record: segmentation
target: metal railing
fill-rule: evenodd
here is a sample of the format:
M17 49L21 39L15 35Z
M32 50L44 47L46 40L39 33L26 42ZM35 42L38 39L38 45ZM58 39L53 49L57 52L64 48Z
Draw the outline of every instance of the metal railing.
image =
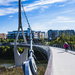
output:
M62 48L64 48L64 45L62 44L51 44L50 46ZM71 44L69 44L69 50L71 50L75 51L75 45Z

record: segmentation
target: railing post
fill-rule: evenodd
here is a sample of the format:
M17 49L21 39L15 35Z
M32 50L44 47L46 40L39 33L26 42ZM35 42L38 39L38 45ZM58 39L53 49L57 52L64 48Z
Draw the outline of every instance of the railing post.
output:
M73 44L72 46L72 51L73 49Z

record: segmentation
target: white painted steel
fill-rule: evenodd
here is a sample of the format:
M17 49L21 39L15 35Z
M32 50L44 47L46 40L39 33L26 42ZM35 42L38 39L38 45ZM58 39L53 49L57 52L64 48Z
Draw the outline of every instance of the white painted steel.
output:
M14 52L15 64L17 66L21 66L23 61L25 61L28 57L28 49L26 47L23 53L21 54L18 52L17 47L17 42L19 34L20 29L21 29L24 40L24 43L27 44L27 42L23 31L22 24L21 9L21 0L19 0L19 24L18 31L15 41L14 48Z

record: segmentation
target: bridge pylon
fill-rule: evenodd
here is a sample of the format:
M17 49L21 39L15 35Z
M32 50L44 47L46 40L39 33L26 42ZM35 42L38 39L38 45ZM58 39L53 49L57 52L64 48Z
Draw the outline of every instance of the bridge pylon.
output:
M24 43L27 44L27 43L24 32L23 31L22 24L22 20L21 7L21 0L19 0L19 22L18 31L16 36L14 48L14 52L15 64L17 66L21 66L23 61L27 60L28 56L28 48L25 48L25 49L22 54L19 53L17 49L17 42L19 35L20 29L22 31L23 39L24 39Z

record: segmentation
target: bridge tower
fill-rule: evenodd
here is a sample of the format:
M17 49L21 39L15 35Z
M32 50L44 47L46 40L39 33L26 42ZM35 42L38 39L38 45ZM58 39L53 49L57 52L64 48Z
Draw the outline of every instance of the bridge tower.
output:
M19 23L17 35L15 40L14 51L15 64L17 66L21 66L23 61L25 61L28 57L28 49L26 47L22 54L19 53L17 49L17 41L19 36L19 32L21 29L23 37L25 45L26 43L27 45L27 43L24 32L23 31L22 24L22 20L21 7L21 0L19 0Z

